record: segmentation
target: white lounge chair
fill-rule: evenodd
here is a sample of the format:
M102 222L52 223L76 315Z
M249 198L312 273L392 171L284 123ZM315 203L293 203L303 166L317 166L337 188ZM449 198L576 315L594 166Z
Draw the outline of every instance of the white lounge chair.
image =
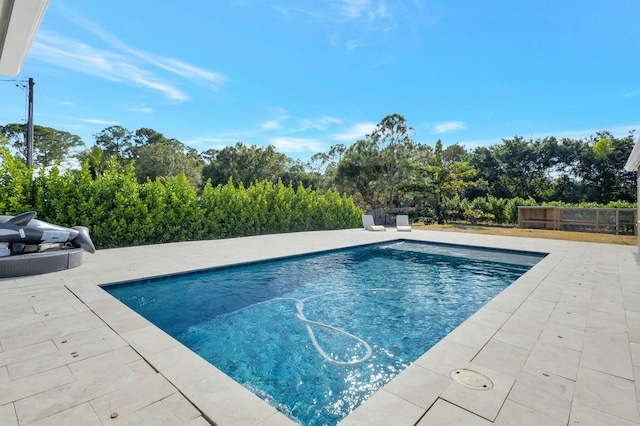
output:
M362 217L362 221L365 229L371 231L386 231L386 228L382 225L375 225L375 223L372 215L363 215Z
M400 231L411 232L411 227L409 223L408 216L409 215L397 215L396 220L396 227L397 231Z

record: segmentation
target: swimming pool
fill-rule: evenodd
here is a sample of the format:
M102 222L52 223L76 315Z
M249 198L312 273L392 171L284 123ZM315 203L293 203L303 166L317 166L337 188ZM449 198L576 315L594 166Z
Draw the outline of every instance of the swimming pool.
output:
M383 385L543 257L537 254L501 251L401 241L237 267L110 287L105 289L213 364L282 411L306 424L335 424ZM302 319L311 320L334 328L311 324L311 334ZM316 338L319 349L313 346ZM321 356L324 351L329 361Z

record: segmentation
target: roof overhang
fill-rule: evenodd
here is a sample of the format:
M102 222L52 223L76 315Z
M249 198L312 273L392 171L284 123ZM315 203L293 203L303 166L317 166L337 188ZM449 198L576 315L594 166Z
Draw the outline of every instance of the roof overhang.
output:
M636 144L631 153L629 157L625 166L625 171L633 171L640 170L640 135L637 140Z
M13 76L17 75L20 71L26 58L28 52L49 4L50 0L0 0L0 75Z

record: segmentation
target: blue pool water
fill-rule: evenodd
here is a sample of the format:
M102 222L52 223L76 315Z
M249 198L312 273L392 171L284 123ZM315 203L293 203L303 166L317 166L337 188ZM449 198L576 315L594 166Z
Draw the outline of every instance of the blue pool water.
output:
M285 259L107 287L107 291L240 383L287 415L305 425L334 425L541 259L542 255L534 254L402 241Z

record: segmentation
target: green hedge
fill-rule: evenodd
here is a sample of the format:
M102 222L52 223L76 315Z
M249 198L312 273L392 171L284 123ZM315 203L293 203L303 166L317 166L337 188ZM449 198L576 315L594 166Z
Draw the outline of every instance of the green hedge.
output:
M199 194L183 175L138 184L133 164L119 172L116 162L110 163L105 172L94 180L86 163L78 172L61 174L56 166L48 171L40 170L35 173L11 155L6 149L0 148L0 214L13 215L32 210L37 211L38 219L63 226L83 225L89 228L93 242L97 248L117 247L170 242L222 238L261 234L360 227L362 211L351 198L331 190L323 194L309 188L286 186L281 182L256 181L246 188L242 184L236 185L231 181L213 188L209 182Z
M541 204L537 203L533 198L524 199L519 197L508 199L496 198L488 194L486 197L480 197L472 200L456 197L444 199L443 204L447 212L447 219L450 221L458 221L467 220L473 222L490 222L500 224L518 224L518 206L550 206L569 207L592 208L636 208L638 203L632 203L620 201L612 202L606 204L590 203L583 203L577 204L573 203L553 202L549 202Z

